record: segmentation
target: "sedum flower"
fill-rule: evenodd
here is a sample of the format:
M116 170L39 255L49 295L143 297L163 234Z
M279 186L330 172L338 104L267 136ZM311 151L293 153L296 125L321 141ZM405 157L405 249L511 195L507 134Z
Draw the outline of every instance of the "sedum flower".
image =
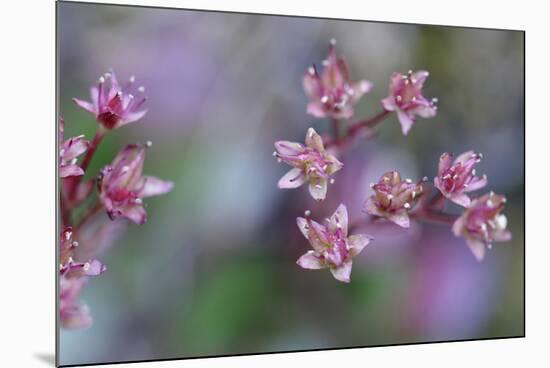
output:
M511 240L511 235L510 231L506 229L507 225L507 219L505 215L500 213L503 208L506 201L504 196L490 192L472 201L470 205L456 221L453 225L453 231L456 237L463 237L471 250L478 261L481 261L484 257L486 246L491 248L493 242L501 242Z
M415 116L417 115L423 118L430 118L436 116L437 106L435 105L438 99L427 100L422 94L423 85L429 73L423 70L415 72L410 71L405 75L395 72L390 76L389 95L381 101L384 109L388 111L395 111L401 126L403 134L407 135L415 121Z
M325 150L321 136L317 134L313 128L309 128L305 138L305 145L298 143L286 141L278 141L274 143L276 150L274 154L280 162L284 162L294 167L278 181L278 187L282 189L291 189L299 187L306 182L309 183L309 190L312 197L316 200L324 200L326 196L329 177L342 168L343 164L334 156ZM332 183L335 179L330 179Z
M297 224L303 235L310 243L313 249L304 254L297 260L297 264L304 269L316 269L329 268L334 277L338 280L344 282L350 282L350 277L352 269L352 258L361 252L366 245L374 238L369 235L361 234L348 236L348 215L346 205L340 204L332 216L326 219L327 225L322 225L308 218L309 211L306 211L306 218L300 217L297 218Z
M146 220L146 212L143 206L142 198L168 193L173 187L173 183L169 181L165 181L151 176L143 176L142 172L145 156L145 148L136 144L131 144L124 147L119 153L111 164L103 168L99 174L98 183L99 197L101 202L105 208L109 217L113 220L119 217L123 217L128 219L137 224L143 224Z
M60 243L59 260L60 264L59 289L59 300L60 320L63 328L81 328L88 327L92 321L88 308L84 305L79 305L77 301L80 291L87 281L87 276L95 276L99 275L105 271L106 267L97 260L91 260L87 262L75 262L72 255L79 244L73 240L73 231L71 227L66 227L62 232L60 236Z
M85 110L94 115L97 121L107 130L114 129L119 127L136 121L140 119L146 114L147 110L141 109L146 99L143 95L144 91L144 87L140 86L137 90L138 95L131 94L130 90L135 80L135 77L131 77L128 83L124 86L119 85L114 72L110 71L99 78L97 86L92 86L90 92L91 102L73 98L73 102ZM109 86L106 85L109 80Z
M383 217L404 228L409 228L410 222L408 212L412 207L419 196L422 194L423 190L421 183L414 183L409 179L402 181L400 174L396 171L391 171L384 174L376 184L370 184L375 194L368 198L364 205L364 211L375 216Z
M106 271L106 266L97 260L90 260L86 262L77 262L73 259L74 251L78 246L78 242L73 240L73 231L71 227L66 227L61 234L60 239L60 253L59 251L60 273L62 276L69 277L96 276L101 274Z
M480 162L482 155L474 153L473 151L468 151L458 156L453 163L452 156L448 153L444 153L440 158L437 177L434 178L434 186L441 191L444 196L455 203L464 207L469 207L471 200L465 193L477 190L483 188L487 183L487 179L486 175L477 178L475 169L473 168L476 163Z
M371 90L372 86L371 82L364 80L353 82L350 79L348 67L346 61L342 58L337 58L335 48L335 42L333 39L330 44L328 58L323 62L324 68L320 76L317 72L315 65L308 68L303 78L303 88L310 101L307 107L307 113L317 118L329 117L335 119L348 119L352 117L354 112L353 107L363 95Z
M87 150L89 146L89 141L85 140L83 135L82 135L64 140L64 122L63 118L60 118L59 135L59 142L60 146L59 155L59 176L62 178L84 175L84 170L76 164L77 158Z

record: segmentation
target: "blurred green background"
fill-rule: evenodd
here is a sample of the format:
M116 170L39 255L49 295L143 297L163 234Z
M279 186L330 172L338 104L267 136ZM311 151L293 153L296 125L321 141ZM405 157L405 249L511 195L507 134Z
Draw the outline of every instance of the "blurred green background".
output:
M71 97L88 98L89 87L111 66L122 81L133 75L146 87L148 113L143 120L110 133L87 171L90 176L108 163L125 143L152 141L143 172L176 182L172 193L146 200L149 220L144 226L109 221L103 212L79 242L104 248L99 258L107 264L109 272L90 281L80 297L90 308L95 322L90 329L60 332L61 364L185 357L512 336L524 334L524 38L521 32L160 9L65 3L58 3L59 110L66 122L67 136L84 134L91 139L97 126L92 117L71 103ZM351 285L336 282L328 271L306 271L295 265L296 258L311 248L295 226L295 218L309 208L317 220L331 214L339 203L346 203L352 219L362 218L361 205L370 193L369 185L387 170L397 169L409 178L434 177L441 152L459 153L472 149L485 155L477 170L489 176L489 188L508 197L506 212L514 240L494 246L482 263L477 262L462 239L455 238L447 227L416 223L406 232L394 226L367 226L360 230L377 237L354 262ZM358 103L356 117L366 117L379 112L391 72L424 69L431 71L425 86L425 96L439 98L439 113L434 119L419 120L408 137L403 136L394 115L377 127L378 139L359 143L341 159L345 164L323 203L315 204L304 188L288 191L277 190L276 182L289 168L271 157L275 140L302 141L308 126L324 133L329 122L308 117L301 79L308 65L322 63L331 38L337 39L337 52L347 58L353 79L370 79L375 88Z

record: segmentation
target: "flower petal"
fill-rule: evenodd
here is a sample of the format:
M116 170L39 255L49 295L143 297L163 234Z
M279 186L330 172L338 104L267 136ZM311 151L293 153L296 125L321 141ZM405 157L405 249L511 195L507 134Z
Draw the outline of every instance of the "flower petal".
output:
M324 105L319 101L312 101L307 104L306 112L311 115L317 118L323 118L326 116L326 112L324 108Z
M466 237L466 242L468 246L474 255L477 260L479 261L483 260L485 253L485 244L481 241L472 237Z
M149 110L144 110L138 111L125 114L123 119L121 121L118 126L122 126L136 121L140 119L146 115L148 111Z
M337 229L341 229L342 233L346 238L348 230L348 213L347 208L344 204L340 204L336 210L333 214L329 219L329 230L333 233L337 231Z
M357 103L360 98L365 94L369 92L373 87L373 85L370 81L364 80L360 80L362 81L358 81L351 84L351 88L353 92L352 99L351 98L352 103Z
M72 99L75 104L85 110L94 115L96 114L96 111L93 103L92 103L75 98Z
M310 100L317 100L321 98L322 91L322 87L320 81L318 77L315 73L315 71L312 66L306 73L303 78L303 87L305 92L307 96ZM310 72L313 71L313 74Z
M466 194L465 194L454 193L449 195L445 195L448 199L457 204L461 206L466 208L470 206L471 200Z
M377 206L375 196L370 196L372 197L367 198L363 206L363 211L369 214L374 216L378 216L382 217L385 216L385 212L384 212Z
M298 188L306 182L307 178L305 174L302 169L297 168L293 168L284 175L278 182L278 187L281 189L291 189Z
M452 163L452 155L446 152L440 156L440 158L438 166L438 175L442 175L442 173L446 170L451 167Z
M397 106L395 103L393 96L389 96L381 100L381 103L383 107L386 111L395 111L397 107Z
M169 192L173 189L174 184L170 181L166 181L152 176L143 176L141 185L140 183L142 189L138 192L139 197L143 198L147 197L160 195Z
M134 204L136 205L127 205L121 208L120 209L120 216L124 217L137 224L140 225L145 223L147 218L146 216L146 212L142 205Z
M302 144L294 142L286 141L277 141L274 145L278 153L282 154L283 155L297 155L303 152L304 151L304 147Z
M306 134L305 140L305 144L309 147L314 149L319 152L323 152L325 151L322 138L313 128L309 128Z
M387 217L390 221L403 228L409 228L410 226L410 222L408 214L406 210L400 210L395 212L388 215Z
M400 109L396 109L398 119L401 126L403 135L407 135L411 129L414 123L414 121L410 115L406 112Z
M298 259L296 263L301 267L305 269L320 269L325 268L327 267L325 263L321 258L316 255L314 251L308 251L308 252L304 254Z
M327 192L327 180L322 178L317 178L319 179L314 179L310 181L309 186L309 191L311 195L314 199L319 201L325 199Z
M341 266L334 268L330 269L335 279L342 282L349 283L351 280L350 275L351 277L352 266L352 262L353 261L349 260L348 261L343 263Z
M350 252L352 257L357 255L358 254L363 250L366 245L368 245L373 238L369 235L365 234L354 234L356 235L352 235L347 238L348 245L350 246Z
M488 177L485 176L481 177L476 177L472 179L468 185L463 191L465 192L469 192L477 190L482 188L486 186L488 182L487 178Z

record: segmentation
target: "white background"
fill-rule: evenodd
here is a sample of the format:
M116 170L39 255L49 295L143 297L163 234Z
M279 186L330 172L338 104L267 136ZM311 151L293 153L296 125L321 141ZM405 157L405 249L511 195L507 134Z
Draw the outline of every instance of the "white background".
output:
M549 219L548 170L549 107L550 103L548 10L543 9L544 2L517 1L512 3L501 1L404 1L398 0L373 2L340 0L332 2L289 0L254 1L250 0L154 1L119 1L136 4L344 18L519 29L526 30L527 73L526 78L527 166L527 310L526 339L453 343L287 354L120 365L116 367L273 367L303 365L326 367L340 365L384 367L402 365L410 367L548 366L549 317L550 243L548 237ZM11 0L1 2L1 26L0 147L0 217L1 242L0 291L0 367L28 367L51 366L54 352L54 159L54 81L54 0L22 1Z

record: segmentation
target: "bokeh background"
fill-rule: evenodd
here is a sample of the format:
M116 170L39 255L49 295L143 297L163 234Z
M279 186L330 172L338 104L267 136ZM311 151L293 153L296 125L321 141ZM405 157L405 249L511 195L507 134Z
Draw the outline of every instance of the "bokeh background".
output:
M515 336L524 334L524 40L522 32L178 10L58 3L59 112L66 120L67 135L84 134L91 139L96 127L92 117L72 104L71 97L88 98L89 86L111 66L122 81L133 75L146 87L148 113L143 120L108 134L87 173L98 172L125 143L153 141L145 163L145 173L176 182L171 194L146 200L149 220L144 226L109 221L103 213L80 241L106 248L99 258L107 264L109 272L90 281L80 297L90 308L95 321L91 329L60 332L60 364L170 358ZM506 212L514 240L494 246L482 263L476 261L462 239L455 238L448 227L416 223L406 232L394 226L370 226L360 229L377 237L354 262L351 285L336 282L328 271L302 271L294 261L310 247L295 225L295 218L309 208L317 220L331 214L340 202L347 204L352 219L362 219L361 205L370 193L369 184L389 169L399 169L406 177L433 179L441 152L459 153L471 149L485 154L477 172L488 174L490 188L508 197ZM323 204L315 204L305 188L288 191L277 190L276 181L289 169L271 156L276 139L302 141L308 126L324 133L329 122L308 117L301 79L306 68L325 59L330 38L337 39L337 52L347 58L353 79L369 79L375 89L360 101L355 116L365 117L379 112L391 72L424 69L430 71L424 95L439 97L439 113L435 119L419 120L408 137L403 136L394 115L377 127L378 139L360 142L341 158L345 165Z

